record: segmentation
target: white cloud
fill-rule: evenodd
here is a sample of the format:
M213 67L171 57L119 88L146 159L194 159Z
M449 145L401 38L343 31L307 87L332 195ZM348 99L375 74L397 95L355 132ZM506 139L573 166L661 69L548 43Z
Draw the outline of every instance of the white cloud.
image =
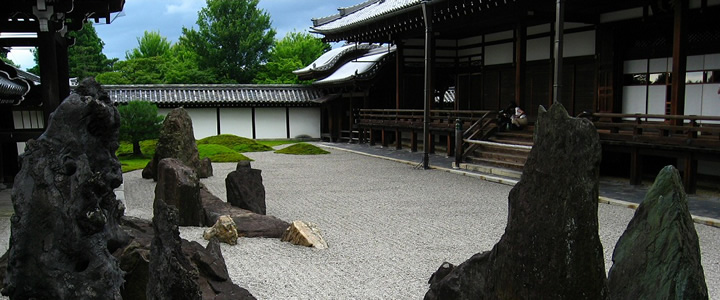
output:
M205 5L205 0L175 0L172 2L179 2L179 4L172 4L166 5L166 14L179 14L192 13L196 12Z

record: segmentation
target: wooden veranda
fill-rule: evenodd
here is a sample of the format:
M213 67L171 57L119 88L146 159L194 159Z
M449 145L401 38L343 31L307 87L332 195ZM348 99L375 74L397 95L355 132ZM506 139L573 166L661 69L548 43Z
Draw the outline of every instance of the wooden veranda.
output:
M688 193L696 193L698 176L698 161L720 161L720 117L706 116L600 113L579 115L591 120L597 129L604 151L626 154L631 158L629 166L622 164L613 165L613 168L628 168L631 185L641 184L643 169L643 158L653 156L676 158L676 165L683 175L683 183ZM404 141L403 134L409 134L410 151L418 151L418 142L429 141L431 152L434 152L436 139L444 142L447 156L456 156L456 165L468 161L469 156L480 156L484 148L479 147L497 134L497 112L484 110L472 111L444 110L431 110L429 125L430 136L423 139L423 111L406 109L360 109L357 114L356 124L360 142L374 144L379 141L383 147L394 147L401 150ZM507 152L529 147L527 142L509 142L502 151Z

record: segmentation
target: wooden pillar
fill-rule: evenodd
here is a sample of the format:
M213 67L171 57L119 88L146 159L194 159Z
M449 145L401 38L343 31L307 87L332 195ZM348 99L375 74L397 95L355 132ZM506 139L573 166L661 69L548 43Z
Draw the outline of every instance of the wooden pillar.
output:
M642 167L641 158L637 147L632 147L630 155L631 155L630 178L630 185L640 185L642 182Z
M49 125L50 114L57 108L60 102L58 68L57 47L56 38L57 34L54 29L52 23L49 23L50 31L46 32L38 32L38 51L40 69L41 85L41 95L43 99L44 120L44 124Z
M526 25L521 21L517 26L515 36L515 101L517 105L526 109L525 100L526 64L526 57L527 39L526 35L527 29Z
M70 95L69 73L68 50L68 39L59 35L56 35L57 39L56 53L57 65L58 86L59 100L61 101ZM85 78L78 78L79 81Z
M0 183L12 183L16 174L19 170L18 161L18 153L15 141L11 140L0 142ZM0 129L10 130L14 129L13 115L11 107L4 107L0 112Z
M373 146L375 145L374 130L371 128L368 129L369 133L369 143L372 147Z
M402 134L400 130L398 129L395 130L395 134L396 142L395 149L399 150L402 149Z
M694 152L687 152L685 156L685 164L683 172L683 178L682 178L686 193L691 194L695 194L697 187L697 171L698 163L693 153Z
M416 152L418 151L417 142L417 132L413 130L411 133L411 152Z
M428 149L428 153L434 154L435 152L435 150L434 135L431 133L427 136L426 141Z
M403 100L402 99L402 95L403 95L402 91L403 87L402 81L404 68L403 67L403 56L402 58L403 48L402 41L396 41L396 52L395 50L396 58L396 89L395 87L396 93L396 109L401 109Z
M382 147L388 147L388 142L386 133L386 129L384 128L382 128L381 131L381 143Z
M688 1L676 1L679 5L675 6L674 19L673 50L672 83L671 88L671 114L676 115L684 115L685 86L686 76L686 61L687 37L686 37ZM675 125L682 125L683 120L679 119L674 121Z

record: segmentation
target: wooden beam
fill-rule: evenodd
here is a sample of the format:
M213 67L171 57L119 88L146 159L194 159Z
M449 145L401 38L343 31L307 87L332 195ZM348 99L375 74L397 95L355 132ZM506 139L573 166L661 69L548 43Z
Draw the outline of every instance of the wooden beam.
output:
M687 59L686 55L687 43L687 21L686 19L688 7L688 1L675 1L679 4L675 7L674 18L673 47L673 61L672 72L671 95L671 110L670 114L675 115L684 115L686 68ZM676 125L681 124L682 120L675 120Z
M640 185L642 182L642 166L640 153L638 148L633 146L630 153L631 157L630 168L630 185Z

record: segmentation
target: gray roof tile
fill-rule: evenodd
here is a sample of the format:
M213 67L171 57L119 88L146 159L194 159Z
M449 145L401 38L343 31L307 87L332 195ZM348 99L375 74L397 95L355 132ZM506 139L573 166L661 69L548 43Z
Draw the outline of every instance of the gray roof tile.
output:
M126 103L133 100L149 101L159 105L177 106L189 105L244 106L261 105L311 105L313 101L323 96L322 92L310 86L302 85L251 85L247 84L221 85L200 84L186 85L182 84L176 85L107 85L103 86L113 101L117 103Z

